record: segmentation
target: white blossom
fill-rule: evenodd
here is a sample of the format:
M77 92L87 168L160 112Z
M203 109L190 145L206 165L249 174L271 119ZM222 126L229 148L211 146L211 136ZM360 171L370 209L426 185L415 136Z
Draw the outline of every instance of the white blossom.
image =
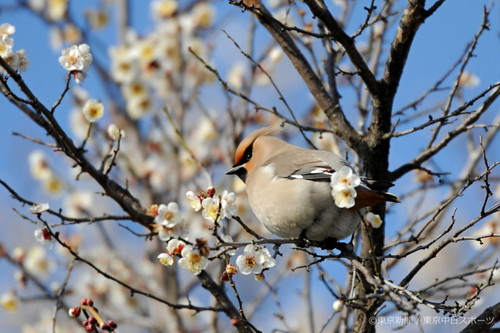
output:
M355 187L360 185L360 179L353 171L350 167L344 166L339 170L333 173L331 177L331 184L332 188L339 187L337 188L350 187Z
M171 202L166 205L161 203L158 208L158 214L155 218L155 222L163 225L169 228L171 228L175 226L182 221L178 205L176 202Z
M107 129L107 133L109 138L113 141L117 141L125 137L125 131L119 128L114 124L110 124Z
M68 7L68 1L66 0L47 0L47 6L46 8L48 16L51 20L56 21L63 19L64 16L67 11Z
M239 255L236 260L237 265L242 274L247 275L252 273L256 274L260 274L264 269L273 267L276 263L274 259L271 256L267 248L253 245L254 244L248 244L244 249L243 255Z
M12 53L13 43L13 39L7 35L1 35L0 33L0 56L4 57L4 58L8 56Z
M333 173L331 177L331 182L330 182L332 189L331 193L337 207L342 208L352 208L355 204L355 200L357 193L355 187L359 186L361 181L359 177L353 173L352 169L346 166Z
M245 68L243 63L236 63L236 64L232 66L227 77L227 81L229 85L239 90L240 89L242 88L244 82Z
M158 236L160 240L165 241L169 240L176 237L180 237L182 234L184 230L183 224L182 223L178 223L170 227L167 226L168 222L166 222L159 225Z
M37 242L41 244L46 244L50 247L48 248L51 249L53 244L51 235L50 234L48 230L49 229L44 228L42 229L36 229L34 232L34 236Z
M219 212L220 201L218 197L209 197L204 199L203 198L202 205L203 209L202 214L203 217L208 220L212 222L214 222L219 219L220 219L220 210Z
M184 241L176 239L171 239L167 244L167 250L169 254L174 254L172 255L179 254L179 256L186 245L186 244Z
M371 212L368 212L365 218L366 220L372 228L378 228L382 225L383 221L379 215Z
M178 1L176 0L154 0L151 4L151 11L152 15L155 20L160 21L170 17L175 13L178 7Z
M488 237L488 236L499 233L500 229L500 224L499 220L493 220L485 223L483 226L473 233L472 237L482 238L480 241L475 241L472 243L475 248L484 250L491 246L500 246L500 239L496 237Z
M82 110L84 115L87 120L88 121L92 123L97 121L98 120L102 117L104 112L104 108L103 104L98 101L94 99L88 99L84 105Z
M187 191L186 193L186 197L189 201L190 205L195 211L199 211L202 207L201 201L199 197L192 191Z
M49 194L55 197L59 196L62 192L65 186L65 184L63 180L56 174L54 172L50 172L49 176L46 178L42 179L42 184L45 191Z
M480 79L474 74L470 72L466 71L464 71L461 76L459 82L462 85L467 88L473 88L477 87L480 83Z
M62 54L59 58L59 62L63 68L69 71L88 71L93 60L92 54L90 52L90 47L86 44L81 44L79 45L74 45L68 48L62 50Z
M236 211L237 207L235 203L236 197L234 192L229 192L225 190L224 191L221 197L221 214L220 218L231 217L236 214Z
M207 2L199 2L193 7L191 14L191 20L195 27L204 28L208 28L212 25L214 16L214 8Z
M174 256L170 254L164 253L160 253L157 257L157 258L162 265L169 266L173 265L174 261Z
M207 267L209 260L205 257L200 255L199 253L195 252L192 246L185 246L181 253L182 258L179 261L179 265L183 268L189 271L195 275L199 275L203 269Z
M6 35L8 36L14 34L16 30L14 26L8 23L4 23L0 25L0 35Z
M337 207L342 208L352 208L355 204L355 198L357 194L354 188L348 187L346 187L342 188L332 189L332 196L334 200Z
M35 276L43 279L47 278L50 273L55 269L55 265L53 261L49 257L44 247L37 246L30 249L26 254L24 261L24 266L27 271Z
M18 308L19 304L19 300L17 296L13 291L8 291L10 292L6 292L1 295L0 296L0 306L4 309L8 311L16 311Z
M49 208L49 204L47 203L34 203L29 209L30 213L35 214L39 214L48 210Z

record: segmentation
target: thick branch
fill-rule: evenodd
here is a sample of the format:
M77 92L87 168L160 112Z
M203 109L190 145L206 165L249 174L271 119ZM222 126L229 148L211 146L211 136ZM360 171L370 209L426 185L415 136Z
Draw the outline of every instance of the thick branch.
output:
M408 6L402 16L395 36L392 43L385 69L382 79L390 95L393 96L397 90L414 38L418 29L425 19L425 9L424 11L425 0L419 0L417 1L408 1Z
M340 107L340 105L334 101L325 88L322 82L311 67L307 60L294 42L289 33L282 28L282 24L277 21L267 10L262 3L257 7L246 7L246 9L251 10L256 16L259 21L269 32L281 47L292 63L304 81L319 105L324 111L330 122L334 133L346 141L349 146L358 151L362 141L359 135L346 118Z
M130 192L108 177L102 172L96 169L84 155L84 151L76 146L73 141L60 126L55 118L53 113L46 108L35 96L18 73L11 68L1 56L0 58L0 66L4 68L28 99L27 101L40 117L34 117L31 113L27 113L26 104L12 96L9 99L13 104L31 117L38 125L42 126L57 143L60 149L80 166L83 172L87 172L91 177L95 179L104 190L106 194L121 206L131 217L131 219L147 227L152 223L152 218L144 214L144 210L139 202Z
M358 71L358 73L365 83L368 89L372 95L379 95L380 93L379 85L376 79L356 47L354 43L354 39L347 35L335 19L322 0L305 0L304 2L308 5L312 13L322 21L337 43L338 42L344 48L351 61Z
M214 296L221 307L228 317L235 320L234 322L239 332L251 332L258 331L253 328L250 325L242 316L237 309L230 300L222 287L214 282L214 281L206 271L202 271L198 276L201 282L202 286L210 292Z
M397 91L413 40L419 27L424 22L424 8L425 0L420 0L416 1L408 1L408 6L402 16L395 36L392 42L384 73L381 80L383 93L373 96L373 111L371 128L371 132L377 137L383 135L389 131L390 127L393 101Z
M500 302L488 308L482 313L465 328L461 333L476 333L489 332L489 329L495 324L500 321Z

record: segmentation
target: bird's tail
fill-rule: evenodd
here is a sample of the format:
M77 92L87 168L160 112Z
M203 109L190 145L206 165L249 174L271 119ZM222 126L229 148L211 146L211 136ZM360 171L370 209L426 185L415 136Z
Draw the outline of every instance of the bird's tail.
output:
M391 193L387 192L376 192L380 195L384 197L385 201L398 203L400 202L399 198L395 195Z
M357 194L356 199L356 207L359 208L370 206L387 202L391 202L400 203L399 198L395 195L391 193L382 190L394 185L392 183L376 181L364 178L362 178L362 182L356 189Z

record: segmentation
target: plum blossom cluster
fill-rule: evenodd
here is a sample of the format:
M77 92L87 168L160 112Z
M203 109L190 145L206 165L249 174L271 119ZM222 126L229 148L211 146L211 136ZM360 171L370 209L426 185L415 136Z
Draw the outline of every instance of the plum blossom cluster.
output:
M99 313L98 309L94 305L93 300L88 298L83 298L80 303L81 305L77 307L73 307L68 310L68 314L70 317L77 318L81 315L82 312L85 312L86 319L81 322L87 332L96 332L98 328L104 331L113 332L118 326L116 322L112 320L104 321Z
M196 275L200 274L202 270L206 268L209 262L210 248L206 239L197 238L195 244L191 244L188 240L179 239L181 232L172 232L182 221L177 204L172 202L166 205L150 208L149 214L155 214L155 220L159 227L159 238L167 241L166 252L159 254L157 258L162 265L169 266L174 265L177 260L178 265ZM217 195L215 188L210 187L205 191L199 191L198 195L191 191L186 192L186 196L194 210L202 212L202 216L207 220L215 223L236 213L235 194L224 190L221 195ZM259 280L264 278L263 272L277 264L266 247L250 244L243 249L243 254L238 256L236 260L236 265L228 264L221 276L221 281L228 281L239 271L245 275L253 273ZM230 235L218 236L219 241L224 242L223 246L227 248L221 253L228 259L236 254L236 249L232 247L233 240Z
M196 89L199 85L213 80L212 74L192 55L191 50L205 60L210 57L210 50L198 35L211 26L215 15L213 7L207 2L197 2L188 10L179 10L178 6L179 2L172 0L153 0L151 4L151 13L156 24L153 31L146 35L138 35L132 31L127 34L124 43L110 49L111 66L110 74L114 81L120 85L126 104L125 110L132 119L139 119L151 113L157 103L156 98L161 100L159 104L164 105L168 103L171 107L176 108L176 98L172 98L178 91L180 83L183 89L187 90L191 88Z
M330 184L332 189L331 193L337 207L342 208L352 208L355 204L355 199L357 195L355 188L360 185L360 178L353 171L350 167L345 166L340 169L332 174Z
M223 191L222 195L215 195L216 191L213 187L209 187L205 192L201 191L198 195L191 191L186 192L186 197L189 201L192 208L196 211L202 210L202 215L207 221L216 222L222 219L231 217L236 214L237 206L235 202L236 198L235 194L226 190Z
M89 45L85 44L81 44L79 45L74 45L69 48L63 49L61 55L58 60L61 66L66 70L73 73L76 82L79 84L84 80L87 74L86 73L90 68L93 58L92 54L90 53L90 49Z
M15 32L15 27L7 23L0 24L0 56L15 70L26 71L29 62L25 54L25 50L13 51L14 44L14 40L12 36ZM6 70L2 67L0 67L0 74L4 74Z
M179 266L187 270L195 275L199 275L202 270L206 268L209 262L207 256L209 252L206 248L206 243L202 240L197 240L197 249L193 245L187 244L183 240L171 239L167 244L167 252L158 255L158 259L160 263L166 266L174 265L176 256L180 258L178 261Z
M179 239L172 239L167 242L166 252L160 253L157 257L158 261L163 265L168 266L174 265L178 258L178 265L195 275L201 274L199 273L208 266L210 249L205 239L196 239L196 246ZM229 281L239 270L243 275L254 274L258 280L263 279L263 272L268 269L276 265L276 261L271 255L268 249L262 246L258 246L253 244L249 244L243 249L243 254L238 256L236 260L236 265L228 264L221 276L221 281ZM232 256L235 254L236 250L228 250L223 253ZM227 242L232 243L232 238L226 237Z

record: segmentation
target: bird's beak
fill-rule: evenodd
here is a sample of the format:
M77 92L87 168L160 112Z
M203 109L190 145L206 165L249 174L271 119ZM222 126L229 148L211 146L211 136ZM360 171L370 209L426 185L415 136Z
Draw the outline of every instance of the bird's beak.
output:
M247 171L244 166L244 164L240 165L236 165L226 171L226 174L229 175L236 175L244 182L246 181Z
M241 168L243 168L243 165L236 165L226 171L227 176L228 175L237 174L240 172L241 172Z

